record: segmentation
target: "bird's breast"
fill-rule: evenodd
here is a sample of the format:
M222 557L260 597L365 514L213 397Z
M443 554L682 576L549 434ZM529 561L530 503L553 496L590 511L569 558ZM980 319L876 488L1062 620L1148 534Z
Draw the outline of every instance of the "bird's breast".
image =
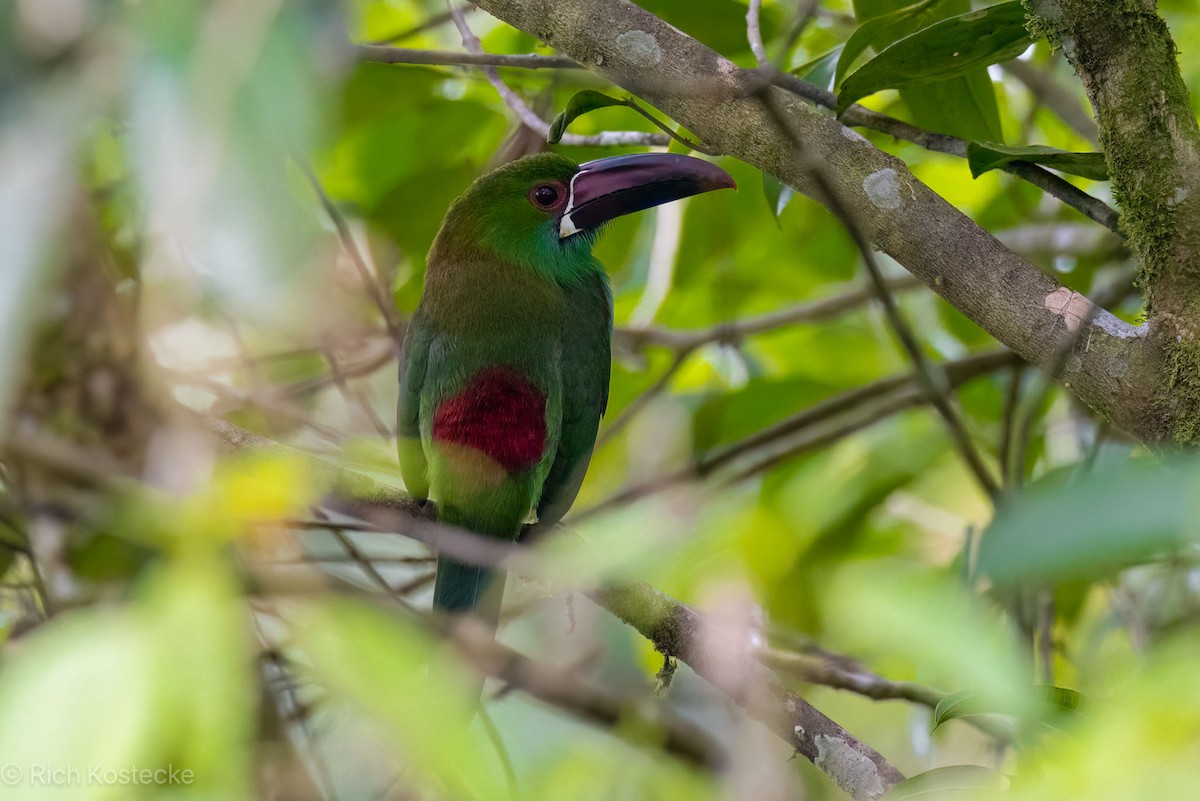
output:
M521 373L509 366L492 366L479 370L470 377L463 389L442 401L436 408L432 423L432 438L438 444L464 446L485 455L511 474L531 469L540 462L546 447L546 398L540 389Z

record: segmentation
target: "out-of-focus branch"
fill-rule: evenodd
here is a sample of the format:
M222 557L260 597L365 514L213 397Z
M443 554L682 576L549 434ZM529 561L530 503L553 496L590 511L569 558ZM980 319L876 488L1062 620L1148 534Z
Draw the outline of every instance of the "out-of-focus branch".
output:
M297 159L298 164L305 174L317 196L326 214L335 227L342 251L354 264L365 289L378 307L393 341L398 348L404 337L404 331L398 320L395 304L379 281L375 272L370 268L357 245L346 221L324 189L319 179L307 162Z
M865 286L757 316L697 329L681 330L657 326L645 327L619 327L614 332L614 346L637 352L650 344L665 347L679 353L686 353L709 343L735 344L747 337L799 324L825 321L866 304L874 297L874 288ZM905 291L923 286L917 278L907 275L887 279L887 286L894 291Z
M694 463L683 469L624 489L588 508L571 514L570 521L577 521L687 482L707 478L727 469L732 472L732 481L758 474L785 460L845 437L906 409L918 406L926 399L911 373L883 379L836 395L734 443L716 448L698 457ZM953 388L979 376L1018 362L1020 358L1008 350L994 350L943 364L948 385Z
M846 206L862 211L858 222L866 239L901 263L972 320L1029 361L1049 370L1062 343L1071 341L1090 302L1006 248L916 178L901 161L881 151L834 120L774 87L766 91L813 159L824 163ZM640 7L622 0L480 0L479 7L531 34L662 110L710 145L774 175L801 192L824 203L828 200L804 164L792 138L776 131L766 98L759 95L765 77L761 72L744 70ZM1096 315L1059 376L1080 398L1128 432L1148 440L1162 439L1168 427L1166 411L1150 402L1163 383L1162 350L1144 331L1104 312Z
M763 90L761 99L778 129L793 140L794 146L829 208L846 228L859 250L877 298L892 329L913 366L918 385L942 420L956 449L986 494L994 499L998 493L999 487L966 428L941 366L927 357L903 314L880 268L873 249L821 160L814 158L801 137L794 132L773 98ZM761 9L761 0L751 0L747 16L748 37L761 69L770 75L779 72L767 59L760 32L758 16Z
M743 650L735 651L727 633L689 607L640 582L618 582L593 590L593 599L648 638L661 653L682 660L820 768L857 801L875 801L904 777L886 759L784 686L778 677L756 659L747 641ZM442 551L464 561L503 566L521 573L524 566L536 575L537 565L527 546L511 545L427 520L421 507L401 492L369 478L301 454L220 420L209 420L208 425L229 453L286 452L312 463L320 481L332 487L345 502L341 509L361 513L382 531L394 531L434 544Z
M1056 79L1048 67L1041 67L1029 62L1016 59L1000 64L1001 69L1024 85L1037 100L1043 103L1078 134L1091 142L1096 142L1098 130L1095 121L1086 110L1079 97Z
M874 296L874 289L862 288L747 319L691 330L676 330L660 327L622 327L614 330L614 346L636 352L649 345L662 345L676 352L671 365L643 392L601 431L598 444L608 441L618 433L641 411L665 390L671 379L683 366L692 353L705 345L717 343L735 346L745 337L774 330L795 324L816 322L830 318L864 304ZM909 274L888 281L888 285L898 290L905 290L921 286L920 282Z
M518 689L543 702L612 731L619 736L636 736L637 732L653 732L662 750L688 763L712 770L720 770L728 766L729 756L724 748L702 729L660 704L650 705L583 682L572 673L528 658L496 642L490 632L482 631L469 620L454 627L450 634L451 640L471 665L484 674L502 680L506 687Z

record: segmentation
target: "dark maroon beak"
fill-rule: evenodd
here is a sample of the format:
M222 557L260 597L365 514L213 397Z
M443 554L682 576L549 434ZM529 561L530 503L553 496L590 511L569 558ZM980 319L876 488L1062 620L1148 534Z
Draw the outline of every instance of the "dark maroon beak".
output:
M722 188L736 188L736 184L730 175L715 165L697 158L670 153L645 153L600 159L583 164L572 179L568 203L560 219L559 238L566 238L580 232L592 230L617 217L683 198Z

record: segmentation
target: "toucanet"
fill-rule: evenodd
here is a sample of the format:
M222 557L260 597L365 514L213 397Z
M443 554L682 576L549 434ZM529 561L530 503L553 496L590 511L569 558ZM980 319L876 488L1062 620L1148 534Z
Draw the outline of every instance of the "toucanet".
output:
M553 525L568 511L582 483L609 394L612 300L606 273L592 253L592 244L606 222L622 215L735 184L725 171L706 161L677 154L649 153L606 158L578 165L558 154L543 153L516 160L476 180L450 207L430 252L424 294L407 332L401 358L398 412L399 460L404 483L414 496L434 500L440 520L493 538L514 542L526 522ZM454 613L472 612L493 627L497 622L505 577L500 571L439 556L433 600L434 609Z

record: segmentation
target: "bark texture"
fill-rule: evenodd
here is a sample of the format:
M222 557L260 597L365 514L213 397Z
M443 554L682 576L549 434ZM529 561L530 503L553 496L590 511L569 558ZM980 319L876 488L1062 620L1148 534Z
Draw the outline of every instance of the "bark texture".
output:
M856 223L868 238L980 326L1031 363L1054 372L1080 399L1130 434L1149 442L1171 437L1174 432L1170 406L1156 402L1164 365L1160 341L1147 336L1146 328L1129 325L1067 289L995 239L909 173L905 164L792 94L768 86L760 73L743 69L640 7L623 0L480 0L479 7L547 43L657 107L695 133L707 145L771 173L804 194L829 205L811 165L824 165L823 176L837 194L838 206L859 211Z
M1171 419L1174 439L1193 443L1200 434L1200 219L1200 132L1176 60L1176 48L1165 23L1156 13L1154 0L1026 0L1031 29L1062 49L1084 85L1099 125L1099 142L1105 154L1121 214L1121 225L1137 256L1148 303L1150 336L1165 351L1166 385L1155 405L1155 413Z

